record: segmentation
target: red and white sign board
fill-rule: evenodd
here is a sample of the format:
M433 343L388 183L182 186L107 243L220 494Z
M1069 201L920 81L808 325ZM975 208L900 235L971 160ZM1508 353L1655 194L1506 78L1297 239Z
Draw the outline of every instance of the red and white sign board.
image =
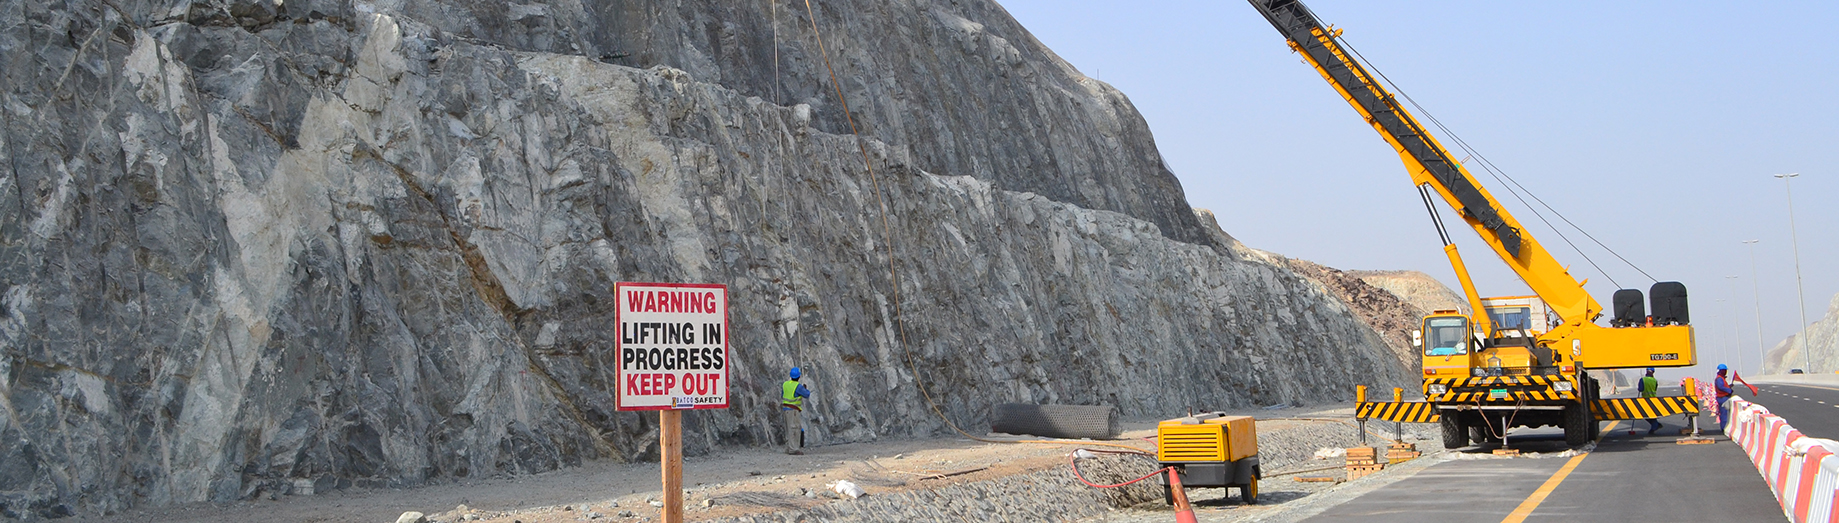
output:
M616 284L617 302L616 320L618 331L616 347L618 366L617 411L728 408L729 366L726 286L717 284L621 283Z

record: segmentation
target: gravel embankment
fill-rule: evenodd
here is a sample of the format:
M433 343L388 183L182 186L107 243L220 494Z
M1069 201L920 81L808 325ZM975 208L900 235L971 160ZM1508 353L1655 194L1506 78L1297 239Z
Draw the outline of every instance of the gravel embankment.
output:
M793 510L713 520L718 522L751 523L809 521L844 522L925 521L1068 521L1091 516L1113 509L1162 499L1161 491L1153 479L1119 489L1095 489L1080 483L1065 467L980 482L952 485L935 489L910 491L886 496L869 495L855 500L840 500L804 510ZM1090 480L1116 482L1141 476L1155 470L1154 461L1134 456L1108 456L1080 461L1081 470Z
M839 500L807 509L793 509L714 520L722 522L751 523L810 521L1100 521L1104 522L1163 521L1170 512L1157 481L1153 479L1122 489L1096 489L1080 483L1065 466L990 480L880 496L872 495L852 500ZM1189 490L1189 495L1206 519L1231 521L1281 510L1290 503L1336 487L1337 483L1309 483L1294 481L1295 475L1342 476L1343 458L1315 459L1317 450L1357 445L1357 433L1347 408L1305 412L1300 409L1251 412L1259 418L1260 461L1267 479L1261 481L1260 504L1253 506L1242 505L1237 492L1216 488ZM1080 461L1081 471L1094 482L1118 482L1154 471L1154 460L1133 456L1108 456ZM1428 455L1443 450L1436 438L1435 426L1407 424L1404 437ZM1391 423L1368 423L1368 444L1383 448L1392 434ZM771 500L723 500L762 505ZM1292 472L1325 469L1296 475Z

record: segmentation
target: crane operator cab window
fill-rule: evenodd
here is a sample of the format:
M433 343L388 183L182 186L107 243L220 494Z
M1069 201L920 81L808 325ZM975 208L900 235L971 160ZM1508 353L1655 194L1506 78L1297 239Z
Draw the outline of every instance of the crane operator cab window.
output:
M1527 307L1503 307L1499 308L1491 307L1487 309L1491 320L1497 330L1506 329L1515 329L1523 331L1529 330L1532 325L1531 309Z
M1433 317L1425 320L1425 355L1430 356L1447 356L1465 354L1470 332L1467 318L1461 317Z

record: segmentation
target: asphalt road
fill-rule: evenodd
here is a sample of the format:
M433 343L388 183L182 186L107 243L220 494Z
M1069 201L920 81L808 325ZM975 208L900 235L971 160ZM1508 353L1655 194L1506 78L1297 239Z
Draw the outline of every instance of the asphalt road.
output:
M1630 435L1631 422L1604 423L1605 432L1595 451L1576 458L1459 459L1433 465L1411 477L1386 486L1329 509L1308 521L1342 522L1498 522L1507 520L1572 460L1576 464L1523 519L1528 522L1591 521L1771 521L1781 517L1781 508L1741 448L1721 436L1711 436L1717 443L1706 445L1676 445L1681 417L1666 419L1661 433L1648 437L1645 422L1633 421L1638 430ZM1526 452L1557 453L1566 450L1560 429L1517 429L1507 435L1512 446ZM1493 446L1464 448L1463 454L1490 454ZM1703 416L1700 427L1713 427L1710 416ZM1661 393L1678 394L1677 386Z
M1766 407L1773 413L1783 418L1792 426L1806 436L1830 439L1839 439L1839 389L1815 385L1795 385L1755 384L1761 393L1753 401ZM1749 397L1746 389L1741 396ZM1737 389L1744 388L1738 384Z

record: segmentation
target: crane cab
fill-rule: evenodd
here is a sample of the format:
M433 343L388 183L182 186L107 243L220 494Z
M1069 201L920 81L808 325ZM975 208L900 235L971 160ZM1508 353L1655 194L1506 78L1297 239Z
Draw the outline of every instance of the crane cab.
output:
M1475 347L1473 328L1468 317L1454 310L1439 310L1423 319L1421 329L1413 333L1413 344L1422 350L1423 372L1426 377L1457 377L1470 376L1475 363L1472 358Z
M1421 330L1414 333L1413 343L1422 349L1424 376L1430 378L1473 376L1555 375L1560 373L1562 355L1538 343L1539 337L1547 331L1554 317L1541 299L1535 296L1484 297L1481 301L1493 332L1483 333L1471 318L1455 310L1439 310L1424 318Z

